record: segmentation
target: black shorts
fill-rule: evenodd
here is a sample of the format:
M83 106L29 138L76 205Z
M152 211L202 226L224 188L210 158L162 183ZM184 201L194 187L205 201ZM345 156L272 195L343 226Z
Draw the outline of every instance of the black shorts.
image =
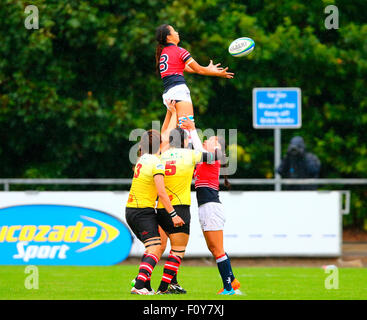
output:
M174 225L170 216L164 208L162 209L157 209L157 217L158 223L162 228L164 231L170 234L177 233L184 233L189 234L190 232L190 222L191 218L190 211L190 206L188 205L177 205L173 206L176 211L177 215L181 217L181 218L185 223L183 226L179 227L174 227Z
M156 237L160 237L158 229L158 224L157 215L154 208L128 208L127 206L125 214L126 220L129 226L138 239L143 242L150 238Z

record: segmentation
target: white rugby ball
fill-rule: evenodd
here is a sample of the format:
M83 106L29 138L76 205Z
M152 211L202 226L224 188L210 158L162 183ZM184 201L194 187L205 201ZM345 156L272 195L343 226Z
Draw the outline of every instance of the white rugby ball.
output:
M232 56L237 57L242 57L247 55L253 51L255 46L255 43L253 39L246 37L242 37L233 41L230 45L228 49L229 52Z

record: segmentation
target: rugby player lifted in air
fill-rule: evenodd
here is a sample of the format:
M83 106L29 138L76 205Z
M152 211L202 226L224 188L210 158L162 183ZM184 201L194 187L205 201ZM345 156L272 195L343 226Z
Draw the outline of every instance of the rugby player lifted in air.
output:
M228 72L228 67L224 68L220 67L220 63L214 65L211 59L207 67L202 66L193 59L188 51L178 46L180 39L179 34L171 25L163 24L156 29L156 39L158 43L156 49L156 67L163 81L164 92L163 93L163 103L167 106L166 101L176 100L177 121L180 125L182 121L186 116L194 122L194 115L192 102L189 90L184 79L183 72L196 73L201 75L221 77L229 79L233 78L234 73Z

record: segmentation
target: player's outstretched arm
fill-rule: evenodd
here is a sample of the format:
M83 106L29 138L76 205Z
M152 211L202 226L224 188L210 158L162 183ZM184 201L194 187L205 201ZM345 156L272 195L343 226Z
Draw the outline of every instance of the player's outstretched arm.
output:
M168 108L166 114L161 130L161 134L162 133L166 131L168 126L171 119L171 117L172 113L171 113Z
M185 71L191 73L196 73L202 75L211 76L215 76L230 79L234 77L234 73L230 72L227 71L229 67L223 68L218 66L222 65L219 63L214 65L212 60L210 60L210 64L206 67L202 66L195 61L195 60L191 58L193 60L189 60L185 67Z
M207 152L203 147L202 143L197 133L196 128L194 122L187 118L185 119L183 119L181 126L182 128L190 131L192 139L194 150L202 152Z
M174 100L170 101L169 100L165 100L166 103L168 107L167 114L164 122L162 128L161 137L162 135L162 142L160 147L161 153L168 149L169 143L169 135L172 129L176 128L177 122L177 115L175 106L175 102Z
M154 181L156 188L158 197L164 206L167 213L171 215L172 220L175 227L181 226L186 223L177 215L175 209L174 209L166 192L164 182L164 176L161 174L156 174L154 177Z
M190 131L194 149L197 151L201 152L202 156L201 161L203 162L212 163L217 160L221 159L222 155L222 153L220 149L220 146L217 142L217 144L213 146L214 152L211 152L207 150L203 147L202 143L197 133L194 122L193 122L189 119L187 118L183 120L182 124L182 128L186 129Z

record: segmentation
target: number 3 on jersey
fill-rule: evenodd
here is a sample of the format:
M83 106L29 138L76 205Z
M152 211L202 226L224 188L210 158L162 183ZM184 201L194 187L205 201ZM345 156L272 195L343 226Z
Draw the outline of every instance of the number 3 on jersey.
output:
M168 64L167 63L169 58L167 54L162 54L160 58L160 62L159 65L160 71L161 73L167 71L168 67Z
M176 161L174 160L170 161L167 161L165 167L165 175L168 176L174 175L176 172Z
M136 170L136 171L134 175L134 178L138 178L140 174L140 170L142 166L142 165L140 162L138 165L137 163Z

